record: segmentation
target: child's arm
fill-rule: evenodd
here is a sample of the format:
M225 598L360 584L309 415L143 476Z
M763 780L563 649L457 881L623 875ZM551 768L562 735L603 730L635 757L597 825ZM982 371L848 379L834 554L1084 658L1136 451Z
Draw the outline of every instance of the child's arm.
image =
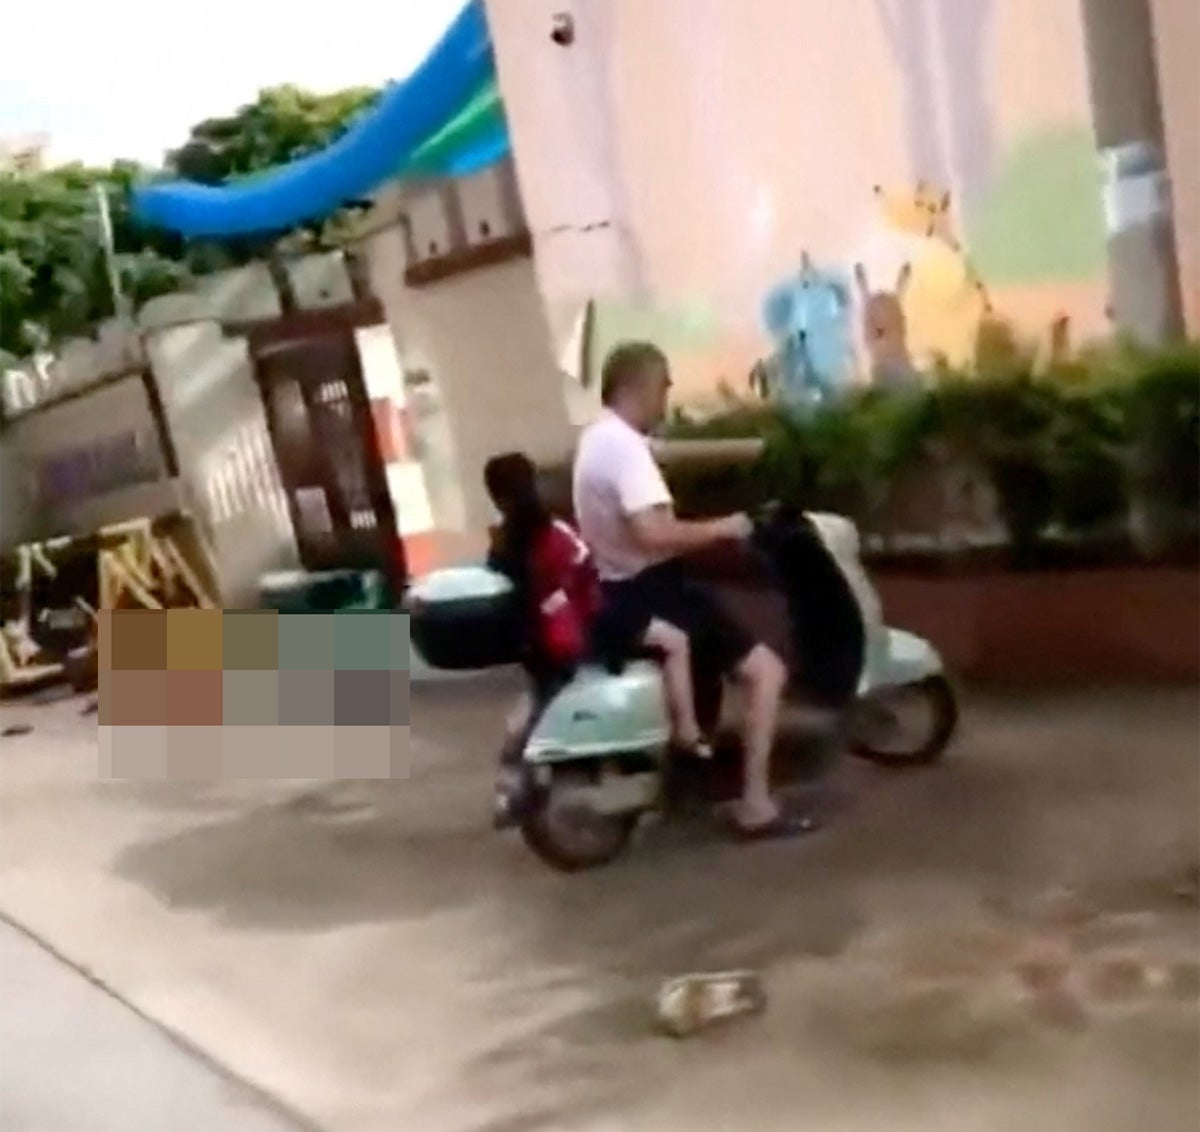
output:
M535 547L532 573L533 595L537 610L540 642L544 652L556 663L569 664L577 662L584 652L586 633L582 618L571 597L570 589L578 566L577 560L578 552L575 542L557 527L552 527Z

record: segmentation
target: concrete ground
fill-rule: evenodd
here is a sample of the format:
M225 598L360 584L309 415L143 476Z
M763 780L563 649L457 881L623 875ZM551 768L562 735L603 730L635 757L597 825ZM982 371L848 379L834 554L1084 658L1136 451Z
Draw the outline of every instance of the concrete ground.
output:
M1199 699L1195 690L969 699L960 742L943 768L898 776L847 762L834 776L844 805L830 828L808 841L749 848L731 845L700 824L650 828L628 858L599 873L564 878L545 869L514 839L488 830L492 754L506 689L459 682L414 688L408 780L370 783L98 781L96 726L73 702L6 709L6 722L30 721L33 734L0 740L0 911L92 973L138 1009L328 1132L598 1132L645 1129L649 1132L1009 1132L1190 1131L1200 1125L1197 901L1189 881L1200 839ZM771 1002L767 1015L680 1044L653 1033L648 1002L661 977L744 964L762 970Z
M187 1053L142 1018L9 924L0 923L0 965L4 989L0 1028L0 1125L8 1132L132 1132L139 1129L170 1129L174 1132L297 1132L298 1125L244 1088L238 1088L207 1063Z

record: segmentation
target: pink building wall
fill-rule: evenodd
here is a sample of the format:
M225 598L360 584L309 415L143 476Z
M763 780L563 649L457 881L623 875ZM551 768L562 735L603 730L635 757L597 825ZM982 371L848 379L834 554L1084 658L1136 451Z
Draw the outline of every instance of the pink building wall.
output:
M899 263L913 261L912 283L903 297L912 349L921 358L965 351L983 313L973 279L982 281L995 312L1043 339L1053 319L1068 315L1076 341L1106 329L1104 228L1089 108L1079 5L1038 0L847 0L821 5L765 0L487 0L518 168L550 322L561 340L582 301L598 297L597 349L630 332L651 333L671 351L681 384L700 397L723 378L736 385L773 343L763 324L764 301L774 289L795 290L803 253L820 280L841 279L854 299L855 265L863 264L872 290L893 287ZM933 201L948 191L950 204L931 240L915 233L913 193L923 180ZM870 366L861 333L862 303L855 302L847 318L849 369L860 375ZM1165 68L1170 108L1187 97L1194 70L1178 60ZM576 44L560 48L548 37L554 12L571 11L577 22ZM1188 112L1175 110L1170 155L1175 165L1188 156ZM1188 0L1155 0L1179 34ZM1186 291L1195 296L1196 256L1182 249ZM1181 223L1181 246L1195 241L1195 219ZM947 252L947 236L963 245L968 261Z

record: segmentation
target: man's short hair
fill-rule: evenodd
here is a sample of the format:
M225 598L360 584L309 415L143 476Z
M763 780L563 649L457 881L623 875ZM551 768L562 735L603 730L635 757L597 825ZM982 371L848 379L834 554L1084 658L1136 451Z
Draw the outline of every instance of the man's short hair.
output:
M601 400L604 405L610 405L629 388L638 382L647 371L654 367L667 367L667 359L662 350L652 343L641 341L631 341L618 344L609 352L603 364L601 376Z

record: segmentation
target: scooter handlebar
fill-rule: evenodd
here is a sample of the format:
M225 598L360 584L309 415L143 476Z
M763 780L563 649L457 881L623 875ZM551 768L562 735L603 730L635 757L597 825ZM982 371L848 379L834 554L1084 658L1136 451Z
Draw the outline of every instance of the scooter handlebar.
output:
M760 505L749 513L756 534L765 529L777 526L782 523L794 522L803 514L799 507L787 504L778 499L774 499Z

